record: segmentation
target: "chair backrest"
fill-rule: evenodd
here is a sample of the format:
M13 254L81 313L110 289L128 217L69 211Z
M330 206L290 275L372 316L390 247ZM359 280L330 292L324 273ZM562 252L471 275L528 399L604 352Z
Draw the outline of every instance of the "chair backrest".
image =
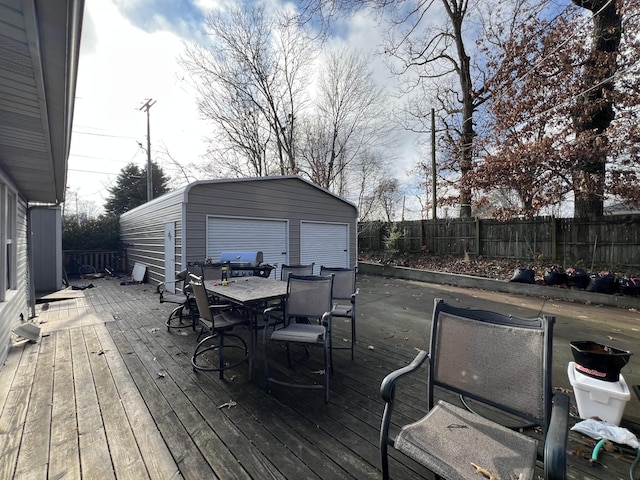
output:
M227 274L227 278L230 279L231 277L231 271L230 262L219 262L215 263L206 263L202 265L202 276L203 280L222 281L222 272L226 267Z
M438 386L477 400L537 424L546 430L550 419L552 392L551 372L553 327L555 317L546 315L541 318L521 318L484 310L476 310L451 306L440 299L435 298L431 333L429 377L429 408L433 407L433 385Z
M310 319L320 319L324 313L331 311L332 307L332 298L333 276L302 276L290 274L288 278L287 289L287 294L285 306L285 323L287 324L290 317L307 317Z
M209 307L209 301L203 281L202 277L190 274L190 284L195 297L199 315L203 319L212 323L213 326L213 315Z
M347 268L327 267L321 266L320 271L320 276L334 275L333 292L333 300L350 300L352 295L356 292L356 268Z
M295 265L289 265L283 264L281 267L281 281L288 281L289 274L293 274L303 276L313 275L314 263L306 265L301 264Z

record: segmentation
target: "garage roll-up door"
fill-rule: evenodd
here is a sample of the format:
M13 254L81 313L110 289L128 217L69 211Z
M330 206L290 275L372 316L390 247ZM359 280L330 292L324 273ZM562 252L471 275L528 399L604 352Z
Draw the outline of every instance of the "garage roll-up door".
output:
M315 264L314 272L319 273L320 266L333 267L349 267L349 225L340 223L330 223L303 221L301 224L301 263L306 264L314 262Z
M288 247L288 222L284 220L259 219L207 216L207 244L206 249L207 257L217 262L222 251L262 251L264 263L280 265L286 263ZM279 270L274 274L279 275Z

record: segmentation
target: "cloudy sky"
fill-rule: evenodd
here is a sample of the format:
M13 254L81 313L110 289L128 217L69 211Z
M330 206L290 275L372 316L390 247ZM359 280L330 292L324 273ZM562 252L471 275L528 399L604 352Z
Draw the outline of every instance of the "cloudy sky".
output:
M69 211L83 210L89 201L100 209L109 195L107 189L113 185L119 172L127 163L134 162L144 169L146 162L146 135L147 131L146 114L140 109L149 98L157 102L150 108L152 155L165 169L170 168L157 152L167 150L174 159L184 165L198 161L207 149L203 141L209 127L197 112L193 94L177 61L184 48L183 42L200 38L203 34L202 21L204 13L228 0L86 0L84 24L76 96L72 142L69 162L67 203ZM360 16L351 19L340 29L342 41L372 52L381 41L374 20ZM374 60L372 55L372 67L378 81L387 82L390 76L380 60Z

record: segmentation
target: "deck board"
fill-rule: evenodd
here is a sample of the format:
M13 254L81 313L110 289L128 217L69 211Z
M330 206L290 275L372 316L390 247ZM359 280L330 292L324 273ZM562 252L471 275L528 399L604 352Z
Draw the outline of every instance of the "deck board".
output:
M74 370L74 383L76 395L76 411L78 427L81 470L81 476L86 478L92 475L101 479L115 479L110 455L104 454L109 451L102 415L99 406L97 394L89 359L89 355L82 328L72 328L70 332Z
M55 333L55 357L54 384L51 427L51 445L49 455L49 469L48 474L50 478L81 479L78 442L78 430L75 403L74 377L71 346L70 330L62 330Z
M23 438L19 450L15 474L15 478L46 479L49 456L53 385L54 374L55 342L54 337L41 337L40 344L40 352L37 357L36 366L33 379L33 385L28 402L28 414L25 420Z
M13 348L0 374L0 478L40 478L259 479L350 479L380 478L378 440L383 405L378 389L385 374L410 362L416 352L408 338L416 333L395 329L388 323L372 328L366 321L367 301L374 302L394 288L408 289L408 283L373 282L365 278L359 318L356 360L351 362L349 350L334 351L335 372L330 379L330 402L325 405L321 391L288 389L274 384L270 394L265 393L261 334L252 381L246 364L228 372L221 381L215 372L194 372L189 361L199 335L190 328L167 330L163 323L173 305L160 303L152 285L120 286L117 281L103 279L91 280L95 287L74 298L53 302L37 314L44 334L40 341ZM584 453L569 456L568 478L589 480L627 477L631 458L615 452L601 453L601 465L591 467L585 457L590 446L584 437L572 434L572 452L582 447ZM424 402L426 379L418 376L398 386L399 397L392 427L420 418L425 412ZM286 367L284 349L276 347L269 350L273 373L300 381L320 382L321 352L316 349L292 371ZM392 450L390 460L392 479L434 478L423 467ZM349 323L336 322L333 335L337 342L349 337ZM397 322L403 322L405 311L390 315ZM231 408L218 408L231 400L237 403Z

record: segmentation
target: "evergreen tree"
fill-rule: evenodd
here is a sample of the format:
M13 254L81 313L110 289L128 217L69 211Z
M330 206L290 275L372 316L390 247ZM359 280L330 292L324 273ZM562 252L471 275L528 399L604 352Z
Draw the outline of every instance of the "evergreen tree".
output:
M147 178L146 169L142 169L137 165L130 163L122 169L116 180L116 184L108 189L111 196L107 199L104 207L107 213L119 215L147 202ZM153 198L160 196L168 191L167 184L168 180L161 168L154 161L152 163Z

